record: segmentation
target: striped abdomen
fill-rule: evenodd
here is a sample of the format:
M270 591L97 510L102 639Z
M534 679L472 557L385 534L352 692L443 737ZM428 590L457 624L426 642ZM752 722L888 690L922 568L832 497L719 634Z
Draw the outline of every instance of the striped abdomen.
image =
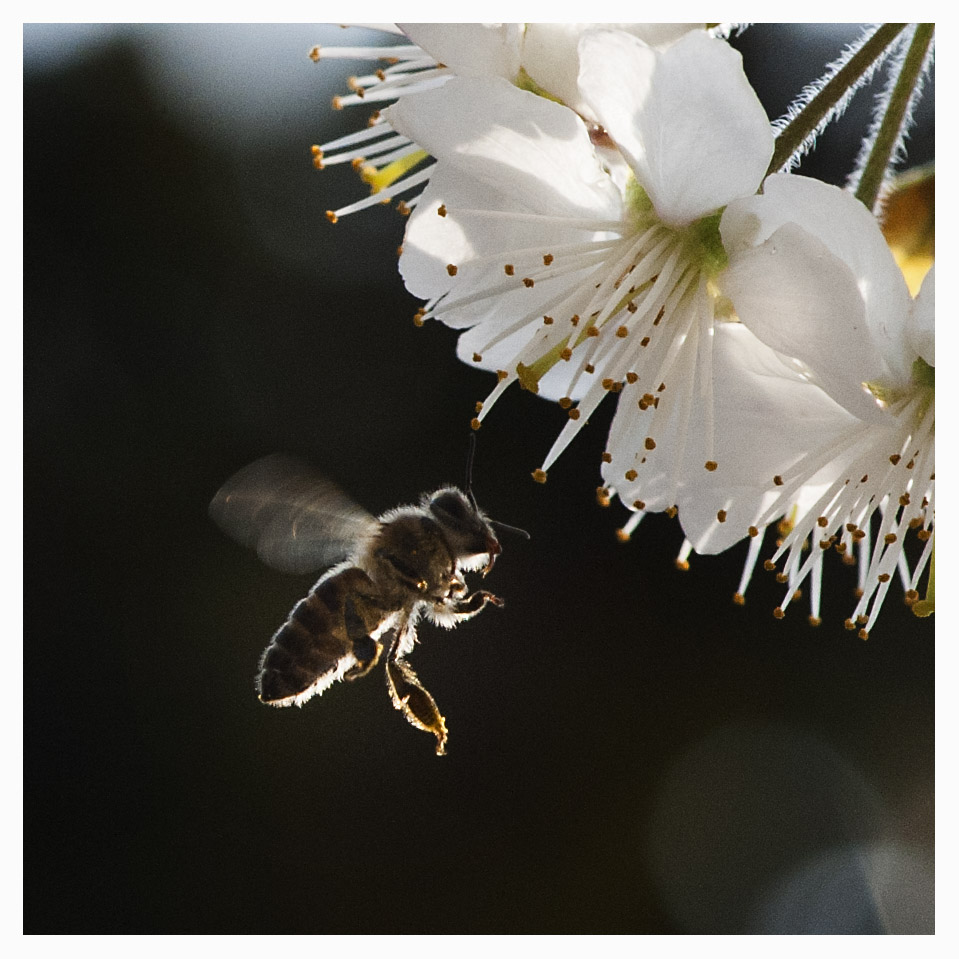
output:
M342 678L354 678L372 667L379 655L379 645L371 636L393 610L387 609L373 583L361 569L351 567L320 580L308 595L294 607L288 620L274 635L261 660L257 686L261 701L278 706L301 704Z

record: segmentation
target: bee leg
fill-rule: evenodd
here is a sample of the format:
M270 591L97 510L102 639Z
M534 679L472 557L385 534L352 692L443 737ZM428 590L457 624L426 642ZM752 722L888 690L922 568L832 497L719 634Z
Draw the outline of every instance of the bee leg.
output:
M504 600L485 590L479 590L465 598L455 603L450 606L450 611L457 621L465 620L479 613L488 603L500 607L504 606Z
M387 682L394 708L402 712L410 724L425 731L434 733L436 740L436 755L444 755L447 738L447 730L444 717L440 713L434 699L422 685L413 669L400 655L400 643L397 637L390 648L386 664Z
M376 665L382 651L382 644L368 635L366 626L362 618L358 613L352 598L347 598L344 605L344 616L348 638L352 641L354 657L357 663L343 674L344 680L354 680L365 675Z

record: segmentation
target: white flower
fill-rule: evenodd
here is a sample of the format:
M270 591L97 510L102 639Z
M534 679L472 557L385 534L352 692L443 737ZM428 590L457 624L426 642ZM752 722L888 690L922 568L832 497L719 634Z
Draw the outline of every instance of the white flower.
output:
M800 584L811 577L814 617L817 621L824 553L833 547L850 561L858 553L861 596L846 625L865 637L874 624L892 579L898 573L910 602L918 597L917 586L933 549L935 444L934 268L914 301L873 216L849 193L805 177L780 175L766 179L763 195L736 201L725 212L720 229L731 260L719 281L742 323L769 348L766 389L754 400L745 394L724 405L717 421L717 442L729 449L714 474L693 480L688 497L706 509L724 509L724 528L680 506L680 518L695 549L712 553L728 545L729 535L755 534L768 524L780 520L783 538L767 568L783 560L787 594L776 615L781 615ZM910 529L922 544L920 556L911 570L903 550ZM743 352L743 366L755 365Z
M549 24L524 23L456 24L405 23L378 27L413 43L403 42L384 47L314 47L309 56L315 61L332 58L381 60L384 65L369 75L350 78L351 95L333 98L334 109L360 103L387 102L438 87L454 76L499 78L565 104L588 116L588 106L581 98L578 86L579 65L577 44L581 36L600 25L585 23ZM377 112L366 128L312 148L317 169L350 161L373 190L371 196L327 214L330 220L388 200L427 182L432 167L416 169L428 156L416 143L394 130ZM705 30L705 24L612 24L662 49L691 30Z
M546 471L608 392L620 394L604 476L639 488L647 475L664 472L666 478L642 498L647 509L666 509L676 502L684 442L702 435L700 470L712 468L712 354L717 302L711 284L726 262L718 231L719 211L733 199L755 193L771 157L773 142L768 120L743 73L739 55L723 42L694 31L661 51L621 31L586 32L579 43L581 97L629 164L628 182L612 175L592 144L587 127L575 112L501 82L457 79L419 97L402 100L386 111L391 123L437 158L435 173L407 227L400 267L409 290L428 301L421 315L464 330L457 348L462 359L499 372L500 381L476 418L486 417L493 401L513 382L560 402L571 418L534 476L544 480ZM682 430L667 426L679 417Z

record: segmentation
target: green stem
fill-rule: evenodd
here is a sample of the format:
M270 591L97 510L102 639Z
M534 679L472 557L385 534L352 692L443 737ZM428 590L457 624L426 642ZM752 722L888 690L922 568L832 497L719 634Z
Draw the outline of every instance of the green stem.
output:
M832 112L845 96L905 29L908 24L883 24L850 58L838 71L793 118L780 132L775 141L775 150L766 175L774 173L785 167L790 158L799 150L806 139L817 130L821 122Z
M874 211L881 188L901 137L904 122L908 114L910 101L922 70L934 34L935 24L917 24L912 41L905 57L865 164L855 193L856 197L869 209Z

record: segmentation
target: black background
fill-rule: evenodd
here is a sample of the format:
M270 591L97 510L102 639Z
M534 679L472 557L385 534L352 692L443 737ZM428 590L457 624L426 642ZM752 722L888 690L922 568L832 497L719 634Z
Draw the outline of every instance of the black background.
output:
M625 514L594 502L609 410L601 411L540 487L529 479L565 418L560 409L520 392L503 398L480 432L473 483L490 515L530 530L531 541L509 540L488 585L508 602L449 633L424 626L412 661L450 724L447 758L391 708L381 673L331 690L301 710L268 710L255 700L253 674L264 644L311 581L272 572L223 536L206 517L207 502L229 474L264 453L282 449L311 457L375 513L463 476L472 404L489 392L490 378L455 361L453 332L435 324L419 330L393 263L403 221L382 207L330 226L321 214L358 188L349 172L312 170L308 146L356 124L318 95L313 113L252 144L205 137L147 79L154 66L135 31L25 76L24 97L24 701L25 932L250 933L655 933L932 931L934 625L911 617L893 590L868 643L841 628L852 603L853 573L835 563L826 576L823 626L812 630L799 603L782 623L770 616L781 588L760 573L743 608L732 605L745 547L675 570L681 534L675 521L652 515L625 546L612 536ZM842 44L756 27L738 43L772 117ZM855 155L855 110L803 170L836 181ZM914 137L914 159L932 158L931 109ZM315 38L307 27L288 55L302 58Z

